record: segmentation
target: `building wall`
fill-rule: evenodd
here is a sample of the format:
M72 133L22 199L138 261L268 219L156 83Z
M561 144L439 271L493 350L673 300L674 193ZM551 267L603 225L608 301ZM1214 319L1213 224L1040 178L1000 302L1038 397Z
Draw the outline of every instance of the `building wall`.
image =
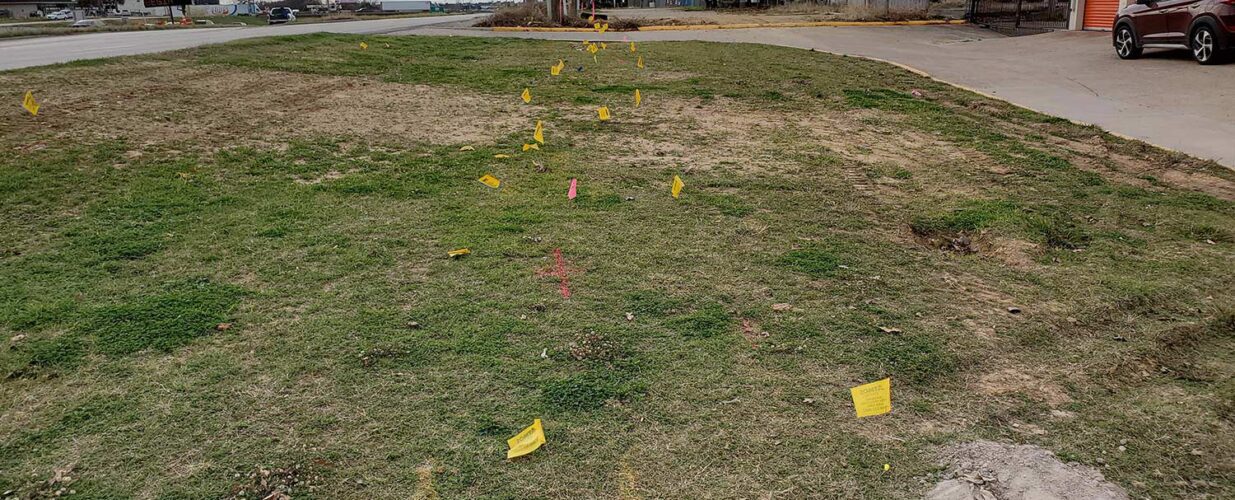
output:
M50 2L42 3L31 2L27 3L0 3L0 10L6 10L10 13L9 16L16 19L37 19L30 17L35 13L41 11L45 14L67 8L72 8L73 3L69 2Z

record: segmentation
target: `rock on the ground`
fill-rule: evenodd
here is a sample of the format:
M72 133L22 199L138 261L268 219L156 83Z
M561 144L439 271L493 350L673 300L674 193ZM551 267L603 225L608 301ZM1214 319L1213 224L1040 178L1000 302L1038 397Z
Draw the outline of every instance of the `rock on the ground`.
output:
M1129 495L1120 487L1107 481L1099 470L1082 464L1064 463L1050 451L1033 445L1014 445L983 441L948 446L940 452L941 462L949 467L945 480L937 484L924 498L931 500L1061 500L1070 499L1105 500L1127 500Z

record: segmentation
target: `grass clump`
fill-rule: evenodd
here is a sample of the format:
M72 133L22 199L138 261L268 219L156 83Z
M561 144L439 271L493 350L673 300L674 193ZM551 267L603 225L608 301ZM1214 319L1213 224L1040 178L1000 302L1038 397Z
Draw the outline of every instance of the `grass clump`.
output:
M727 334L733 325L733 320L722 305L714 303L700 308L689 314L671 319L667 324L669 328L685 338L711 338Z
M1004 201L974 201L961 208L943 213L933 215L917 216L910 223L910 227L913 232L921 236L932 236L948 234L973 233L991 226L1001 221L1015 217L1018 213L1019 209L1015 203Z
M599 409L609 401L624 401L642 392L641 385L632 381L627 373L620 371L597 369L565 378L544 383L541 388L542 400L546 408L554 410L573 411L587 411Z
M840 265L840 260L837 255L828 249L818 248L808 248L791 251L781 256L776 262L780 266L809 275L814 278L826 278L833 275Z
M957 366L953 355L947 352L937 340L921 335L905 336L898 335L880 337L864 352L863 357L871 378L877 378L885 376L893 376L900 380L905 380L913 384L926 384L955 373Z

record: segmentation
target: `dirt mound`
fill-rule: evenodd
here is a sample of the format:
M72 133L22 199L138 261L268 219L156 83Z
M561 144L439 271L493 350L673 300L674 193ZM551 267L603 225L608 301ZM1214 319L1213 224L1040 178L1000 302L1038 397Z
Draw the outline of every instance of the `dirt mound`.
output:
M1091 467L1075 463L1064 463L1050 451L1031 445L1014 445L983 441L949 446L940 452L942 463L949 466L944 481L939 483L924 497L928 500L1047 500L1058 499L1125 500L1129 498L1123 488L1106 481L1101 472Z

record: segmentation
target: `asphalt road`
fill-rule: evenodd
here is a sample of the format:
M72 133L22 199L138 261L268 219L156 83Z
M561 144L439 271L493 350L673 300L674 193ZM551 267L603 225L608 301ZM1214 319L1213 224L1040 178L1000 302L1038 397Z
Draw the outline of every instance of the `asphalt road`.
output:
M1105 130L1220 163L1235 169L1235 63L1216 66L1199 66L1186 51L1147 51L1143 60L1120 61L1112 48L1109 33L1066 31L1011 38L969 25L908 27L842 27L673 31L586 33L502 33L451 26L427 26L390 34L395 35L503 36L568 40L617 41L695 40L770 44L874 58L913 67L938 79L984 93L1044 113L1099 126Z
M444 23L455 23L476 18L478 14L452 16L438 16L357 21L238 27L226 27L171 30L119 32L0 40L0 70L5 70L88 59L151 53L188 48L248 38L325 32L355 34L379 34Z

